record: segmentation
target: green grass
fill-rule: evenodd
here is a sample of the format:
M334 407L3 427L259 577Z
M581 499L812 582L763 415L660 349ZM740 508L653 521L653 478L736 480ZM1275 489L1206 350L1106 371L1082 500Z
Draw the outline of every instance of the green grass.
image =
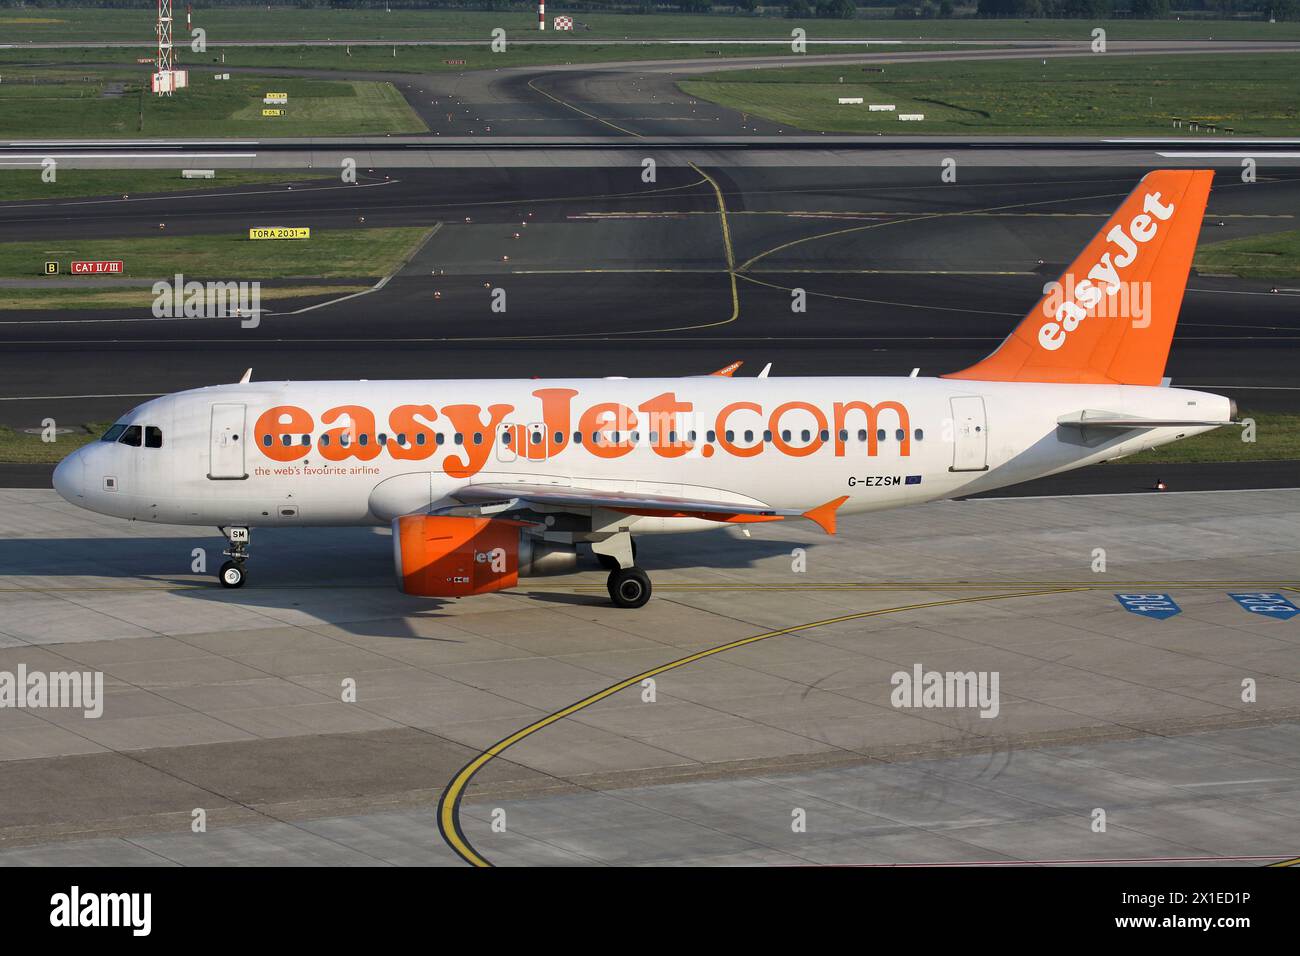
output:
M1278 413L1256 413L1245 411L1238 413L1242 419L1251 418L1256 422L1255 442L1242 441L1243 429L1233 426L1224 426L1209 432L1119 460L1123 464L1181 463L1300 459L1300 414Z
M150 288L73 288L61 287L48 289L6 289L0 301L0 311L68 311L90 309L148 309L156 299ZM306 286L277 286L261 288L259 299L263 302L287 299L336 297L364 291L372 286L331 284Z
M781 16L637 14L574 12L574 19L592 28L573 32L572 37L596 39L731 38L783 38L797 25L807 30L809 38L1020 38L1089 39L1092 27L1103 26L1111 39L1300 39L1300 23L1225 20L974 20L786 20ZM487 39L494 27L504 27L510 37L540 40L535 11L526 9L496 12L347 10L266 8L253 5L241 8L196 9L193 24L206 29L210 47L224 40L363 39ZM154 15L147 3L136 9L30 8L0 11L0 34L6 41L135 40L145 47L152 43ZM561 43L570 37L547 30L545 40ZM548 19L565 10L558 6L548 13ZM178 42L183 30L183 20L177 27Z
M60 260L65 278L70 260L121 260L124 264L123 278L167 279L180 272L188 278L249 281L288 278L357 278L385 276L409 257L429 231L425 227L313 230L310 240L249 240L246 232L210 235L88 240L60 239L0 243L0 277L30 278L40 276L44 260ZM285 221L294 217L272 216L263 225L305 225L303 221ZM86 285L93 288L96 277L86 276Z
M21 463L25 464L56 463L77 449L99 438L111 423L89 423L79 424L59 423L59 427L72 427L75 431L57 436L54 442L44 442L39 434L31 434L0 424L0 463Z
M858 133L1052 135L1198 135L1172 128L1173 116L1233 127L1238 135L1294 135L1300 116L1300 53L1239 56L1091 57L1025 61L892 64L881 74L846 71L845 67L806 67L776 70L731 71L681 82L684 92L781 123L813 130ZM866 102L897 104L899 112L925 113L924 122L903 123L891 112L870 113L864 106L838 106L838 96L862 96Z
M1246 278L1273 279L1300 279L1300 229L1212 243L1198 248L1194 264L1202 272L1231 274Z
M214 179L183 179L179 170L153 169L113 170L59 168L55 182L49 183L42 181L40 168L27 170L0 170L0 202L12 201L131 195L201 190L220 190L230 187L256 185L299 185L321 180L336 180L332 174L315 174L281 170L262 171L218 169Z
M424 124L391 84L379 82L273 78L233 73L231 81L214 81L212 71L191 70L191 86L172 97L158 97L147 93L148 68L100 70L34 69L7 70L0 86L0 138L49 137L127 137L161 135L172 137L262 137L322 135L356 135L426 131ZM266 92L288 92L287 116L271 118L261 116ZM105 96L115 83L124 86L123 96Z

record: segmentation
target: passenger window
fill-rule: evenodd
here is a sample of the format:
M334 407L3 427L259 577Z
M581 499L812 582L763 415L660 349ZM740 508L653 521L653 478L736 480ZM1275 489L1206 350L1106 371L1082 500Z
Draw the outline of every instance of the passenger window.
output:
M364 446L368 445L369 439L369 435L363 433L358 436L358 442L360 446Z
M706 441L711 443L716 441L716 432L713 430L708 430L706 433Z
M101 438L101 441L110 442L116 442L125 430L127 426L123 424L113 424Z
M388 440L388 436L382 433L377 436L377 440L380 446L386 446Z
M579 445L583 443L582 433L574 431L573 436L573 442Z
M782 440L788 443L791 441L792 435L791 431L788 429L784 429L781 433Z
M763 433L763 442L772 442L772 432L769 430L765 430Z
M473 438L473 443L476 445L480 445L482 442L482 433L474 433Z
M848 430L841 429L838 433L838 439L841 441L848 441Z
M811 432L805 429L801 431L801 440L804 442L809 442L811 439Z
M915 440L920 441L924 439L924 434L923 429L917 428L914 433Z
M824 442L829 440L830 434L828 430L822 429L819 433L820 440Z
M162 448L162 433L160 428L156 426L146 426L145 431L145 446L151 448Z
M140 447L142 443L142 428L138 425L132 425L127 427L119 440L120 443L134 447Z
M886 438L886 433L884 429L878 429L876 434L878 441L884 441Z
M301 445L308 448L311 444L311 436L307 434L303 434L301 437Z
M322 447L328 447L330 444L330 436L328 433L324 433L320 438L319 445Z
M564 444L564 433L557 430L554 434L554 442L557 446Z
M288 447L292 444L292 440L291 436L287 434L283 434L281 437L281 442L283 446Z
M857 440L860 442L866 442L868 438L868 432L864 429L860 429L857 434Z
M501 441L503 445L508 446L511 444L511 431L507 429L502 431L501 436Z
M898 429L895 433L895 439L901 443L906 437L906 432L902 429Z
M273 443L273 436L269 434L263 435L263 443L264 447L271 447Z
M726 440L729 442L734 442L734 430L728 429L725 433Z

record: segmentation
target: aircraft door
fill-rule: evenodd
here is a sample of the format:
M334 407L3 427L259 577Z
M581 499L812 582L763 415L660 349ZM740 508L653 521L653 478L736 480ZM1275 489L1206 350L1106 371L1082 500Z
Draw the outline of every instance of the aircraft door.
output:
M245 423L246 406L242 404L222 404L211 405L210 458L208 478L215 480L235 480L247 478L244 449L246 444Z
M523 428L516 424L503 422L497 426L496 443L496 459L501 462L515 462L518 456L523 435Z
M533 461L550 459L552 451L552 439L546 423L529 423L526 427L527 452L526 457Z
M983 399L977 395L950 398L952 412L954 452L952 471L981 471L987 469L987 425Z

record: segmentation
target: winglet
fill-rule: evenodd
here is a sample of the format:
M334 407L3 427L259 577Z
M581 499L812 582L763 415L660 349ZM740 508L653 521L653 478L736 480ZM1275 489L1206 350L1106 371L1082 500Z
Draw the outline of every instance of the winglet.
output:
M845 495L803 513L803 517L812 521L822 528L827 534L834 535L836 531L836 513L839 507L850 497Z
M736 361L714 372L710 373L711 376L730 377L743 365L743 361Z
M239 379L239 384L248 384L251 380L252 368L248 368L243 374L240 380Z

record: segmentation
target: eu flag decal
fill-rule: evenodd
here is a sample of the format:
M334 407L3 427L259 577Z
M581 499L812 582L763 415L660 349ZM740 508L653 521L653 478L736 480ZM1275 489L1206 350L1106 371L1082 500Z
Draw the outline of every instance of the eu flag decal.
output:
M1260 592L1229 592L1229 596L1246 611L1259 616L1280 620L1287 620L1300 613L1300 608L1280 593Z
M1181 609L1170 595L1157 593L1121 593L1115 595L1122 607L1132 613L1151 618L1163 620L1181 613Z
M922 479L922 475L907 475L905 478L905 485L916 485L921 483Z

